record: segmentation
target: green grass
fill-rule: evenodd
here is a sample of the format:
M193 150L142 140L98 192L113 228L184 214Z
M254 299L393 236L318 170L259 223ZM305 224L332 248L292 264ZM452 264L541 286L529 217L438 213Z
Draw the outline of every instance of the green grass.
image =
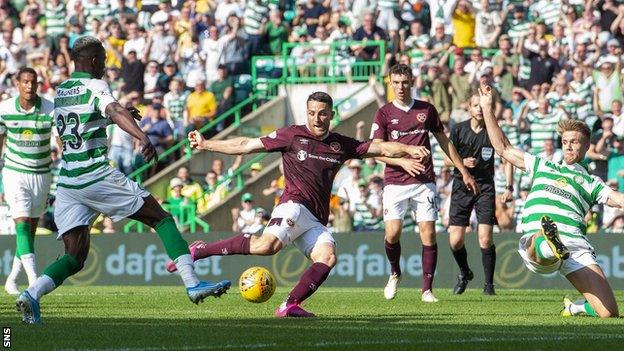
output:
M477 350L519 349L524 350L578 350L621 349L624 337L624 319L601 320L587 317L565 318L558 316L564 294L576 295L570 290L499 290L497 297L484 297L479 290L469 290L462 296L453 296L450 290L434 290L440 302L436 304L422 304L415 289L402 289L394 301L383 300L382 289L355 289L321 288L305 306L319 318L308 320L278 320L273 317L274 309L289 291L282 287L268 303L257 305L243 301L236 289L221 299L210 299L197 306L189 302L181 288L167 287L76 287L66 286L44 298L42 304L43 326L21 325L11 297L0 293L0 327L12 326L12 350L117 350L226 350L247 349L270 350L404 350L408 349ZM617 292L618 301L624 300L624 293Z

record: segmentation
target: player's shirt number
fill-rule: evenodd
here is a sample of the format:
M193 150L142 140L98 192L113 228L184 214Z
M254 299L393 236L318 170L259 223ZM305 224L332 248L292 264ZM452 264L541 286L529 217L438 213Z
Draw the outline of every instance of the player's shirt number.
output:
M72 112L64 116L60 113L57 117L57 127L59 135L62 141L64 152L69 147L75 150L80 149L82 145L83 140L79 134L78 130L80 125L80 118L78 114ZM68 135L64 134L69 127Z

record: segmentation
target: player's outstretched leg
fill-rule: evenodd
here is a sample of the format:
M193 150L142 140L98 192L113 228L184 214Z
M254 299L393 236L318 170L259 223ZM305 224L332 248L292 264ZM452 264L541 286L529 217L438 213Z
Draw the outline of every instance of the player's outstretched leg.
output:
M22 313L22 322L32 324L38 324L42 322L40 312L39 301L43 295L50 293L58 287L70 276L75 274L81 270L88 255L90 239L88 231L88 226L78 226L63 234L63 238L65 249L65 255L58 259L47 267L41 276L36 279L26 290L21 293L16 302L16 308Z
M564 306L561 312L560 311L561 316L567 317L576 316L590 316L595 317L597 316L596 312L585 298L583 298L573 301L566 297L565 297L563 302Z
M564 309L561 315L580 315L597 316L602 318L615 317L619 315L617 303L612 290L602 270L599 265L594 263L584 267L566 275L566 277L578 291L583 294L584 299L575 301L564 301Z
M386 254L391 267L391 273L389 277L388 282L384 289L384 297L389 300L394 298L396 295L398 286L401 280L401 269L400 265L401 249L400 238L402 226L402 220L389 220L385 222L386 233L384 241L384 245Z
M211 243L207 243L200 240L194 242L188 247L193 261L196 261L207 257L220 255L249 255L251 246L252 236L248 234L241 234L229 238ZM174 263L170 261L166 265L167 270L172 273L176 271L177 269Z
M279 318L290 317L300 317L304 318L316 316L314 314L305 310L301 307L301 303L311 296L326 279L336 262L335 247L333 243L320 243L315 245L310 255L310 257L314 263L304 272L296 286L291 291L286 300L275 310L275 316Z
M467 259L467 253L464 242L465 234L465 227L453 225L449 227L449 243L454 258L459 267L460 271L457 277L457 283L453 290L453 294L463 294L468 284L474 277L474 273L470 270Z
M188 249L188 245L181 235L172 217L166 212L162 208L154 198L150 195L144 199L145 201L142 207L134 214L129 217L132 219L138 220L151 227L156 231L163 244L168 255L175 265L187 290L188 297L193 303L197 304L209 296L219 297L229 289L231 285L230 281L226 280L217 283L207 282L200 282L194 270L193 260Z

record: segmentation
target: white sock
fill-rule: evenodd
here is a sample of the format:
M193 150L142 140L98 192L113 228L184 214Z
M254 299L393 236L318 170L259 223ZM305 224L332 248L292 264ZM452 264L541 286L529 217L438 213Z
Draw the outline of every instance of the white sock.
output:
M29 286L34 283L37 278L36 268L35 255L34 253L29 253L31 254L26 254L21 256L21 258L22 264L27 275L28 276Z
M587 314L585 306L586 300L583 298L573 302L570 306L570 311L572 315L579 315L583 314L583 315Z
M33 284L32 283L26 291L35 299L38 301L40 300L41 296L48 294L56 288L54 281L48 276L44 274L37 279Z
M540 243L539 247L541 254L541 256L545 259L552 259L556 258L552 250L548 244L548 242L544 240L544 241Z
M188 288L197 286L199 284L199 280L195 272L192 258L190 254L186 254L180 256L174 261L177 269L183 281L184 285Z
M20 272L21 272L22 264L21 260L18 257L14 256L12 267L11 271L7 278L6 283L15 285L16 284L16 280Z

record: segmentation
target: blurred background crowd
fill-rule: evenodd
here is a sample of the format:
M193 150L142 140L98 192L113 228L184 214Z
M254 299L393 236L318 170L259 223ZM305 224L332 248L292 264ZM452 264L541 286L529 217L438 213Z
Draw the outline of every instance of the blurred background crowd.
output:
M374 46L348 45L336 53L345 62L384 60L384 73L396 62L411 65L415 78L412 97L434 103L447 129L468 118L468 97L481 82L495 86L496 113L511 143L553 161L561 160L560 141L554 129L558 121L569 117L583 120L594 130L586 165L590 173L599 176L612 187L624 192L624 137L622 49L624 42L624 3L612 0L265 0L130 1L122 0L0 0L0 100L16 95L13 75L25 64L38 70L41 94L52 99L56 88L73 70L69 54L75 39L87 34L101 39L107 52L105 79L122 104L137 107L144 117L139 123L161 153L183 138L189 130L202 127L251 94L250 79L252 56L281 54L284 43L312 43L316 45L296 47L287 53L299 63L313 62L326 53L328 44L341 41L385 41L385 52ZM331 225L337 232L383 229L381 198L383 186L383 166L373 160L355 161L347 163L334 184ZM203 179L192 179L187 168L180 168L176 177L170 180L166 204L197 206L199 213L219 203L233 187L228 178L240 164L240 158L227 170L218 158ZM141 165L133 138L116 127L109 128L111 162L127 175ZM500 230L516 230L531 181L516 171L514 202L496 202ZM240 207L232 210L233 231L259 231L269 209L255 208L253 195L243 194ZM439 229L446 227L452 176L437 145L432 146L441 212ZM610 232L624 232L624 213L608 208L595 208L587 215L588 233L602 228ZM375 89L380 105L394 98L386 77L383 91L375 82L383 77L371 77L371 89ZM263 195L279 198L284 185L283 176L266 185ZM209 138L232 123L227 119L205 134ZM504 189L504 174L499 167L496 182L501 194ZM354 133L361 139L368 138L362 122ZM5 206L0 208L0 227L8 222ZM109 219L103 219L100 231L114 230ZM262 169L262 164L254 164L248 177L255 177ZM413 219L406 218L405 226L414 227ZM180 155L172 154L164 163ZM55 153L56 172L59 164Z

